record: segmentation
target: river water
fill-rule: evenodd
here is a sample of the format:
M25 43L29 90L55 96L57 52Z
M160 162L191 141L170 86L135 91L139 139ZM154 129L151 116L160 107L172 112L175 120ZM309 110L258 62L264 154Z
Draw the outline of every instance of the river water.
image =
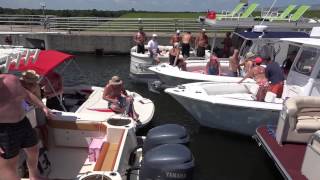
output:
M140 135L145 135L148 129L160 125L167 123L174 123L182 125L188 130L191 138L191 142L189 146L194 156L196 165L194 173L194 180L234 180L253 180L257 179L262 180L282 179L281 175L278 171L273 162L263 150L262 148L258 147L256 143L252 138L240 136L239 135L202 127L198 124L186 110L170 96L164 93L156 94L148 91L147 85L131 83L129 73L130 56L106 56L84 55L76 55L76 64L80 67L81 71L77 70L76 66L72 64L65 70L63 75L65 84L74 85L84 83L99 86L104 86L113 75L119 75L124 81L126 89L137 92L147 98L151 99L154 103L156 108L154 116L151 123L137 133Z

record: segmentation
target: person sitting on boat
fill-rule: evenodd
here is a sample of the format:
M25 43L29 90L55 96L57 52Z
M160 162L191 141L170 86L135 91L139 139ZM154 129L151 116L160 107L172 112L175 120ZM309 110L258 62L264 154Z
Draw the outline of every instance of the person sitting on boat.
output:
M256 57L254 60L254 67L248 72L244 78L239 81L239 83L242 83L245 79L249 78L253 78L259 86L258 92L257 92L256 96L256 100L259 101L264 101L264 99L268 89L268 80L265 75L265 68L259 65L261 65L263 61L264 60L260 57Z
M186 67L186 63L183 57L178 57L180 58L176 58L176 60L174 64L174 66L177 66L180 70L185 71L187 71Z
M177 44L178 42L179 46L181 41L180 30L176 30L176 33L171 37L170 42L170 43L173 47L176 42Z
M251 52L249 52L245 55L245 59L241 64L240 62L239 67L244 66L244 70L242 72L242 76L246 76L247 73L250 72L252 67L253 67L253 63L255 56L255 54Z
M0 169L1 179L7 180L20 179L19 175L17 173L17 166L19 158L19 154L20 150L25 150L27 157L27 163L30 180L46 179L41 176L37 168L39 151L38 146L38 139L35 131L32 127L26 115L26 113L22 105L24 101L26 101L40 108L44 112L47 117L55 118L55 115L33 94L22 86L19 80L16 76L9 74L0 74L0 90L1 94L0 99L0 130L1 134L0 139Z
M235 77L239 76L238 75L239 65L239 50L237 49L233 49L233 54L229 59L229 71L228 76Z
M153 34L152 37L151 41L150 39L149 41L147 47L148 45L148 49L151 59L152 57L154 61L153 64L157 64L160 63L159 57L158 56L160 52L158 47L157 34Z
M173 66L176 65L175 62L179 57L180 53L179 43L177 41L175 44L174 42L173 48L169 50L169 64Z
M130 116L135 120L139 119L138 118L138 114L134 111L133 102L133 97L129 96L126 91L123 85L123 81L121 80L119 76L113 76L109 81L107 85L105 86L103 94L103 99L108 101L109 103L109 108L116 112L121 113L126 113Z
M206 67L206 73L209 75L220 75L221 70L220 69L220 63L218 59L219 58L214 55L211 55L210 58L211 59L207 62Z
M50 71L42 80L40 83L41 87L43 91L43 95L46 99L47 98L46 104L48 108L62 111L64 110L62 102L63 86L63 81L61 75L54 71Z
M38 85L39 75L33 70L27 70L22 73L22 78L21 76L20 81L23 87L28 90L33 94L40 100L42 100L41 94L41 90L39 84ZM40 137L42 141L44 148L47 148L48 146L48 130L46 124L47 123L46 120L45 115L41 109L40 108L36 108L35 111L36 115L37 127L39 129L40 133Z
M200 33L196 39L195 41L195 45L197 53L197 57L204 57L205 55L205 50L208 46L208 36L204 33L206 33L206 30L204 29L202 29Z
M137 53L141 53L143 54L145 53L145 49L144 44L146 40L146 35L143 31L143 28L141 27L139 27L139 31L137 33L134 37L134 42L136 43L137 49Z
M182 42L181 46L182 56L186 58L190 56L190 43L192 42L192 38L193 39L190 31L189 31L185 33L184 33L182 37Z
M274 61L273 62L269 56L268 58L266 58L267 65L266 68L266 76L269 82L269 86L268 91L272 92L277 95L277 98L281 98L283 90L284 82L284 75L282 70L280 66L277 62Z
M223 45L223 57L229 57L230 55L232 44L232 39L230 38L231 34L232 33L228 32L227 31L226 36L223 41L222 43Z

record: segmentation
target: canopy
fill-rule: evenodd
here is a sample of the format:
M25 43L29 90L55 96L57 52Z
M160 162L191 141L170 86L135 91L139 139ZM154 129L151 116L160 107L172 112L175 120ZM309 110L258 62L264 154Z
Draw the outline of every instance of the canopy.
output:
M44 76L49 72L65 61L70 60L75 56L68 54L53 50L42 50L39 54L39 55L35 63L32 63L32 58L29 58L29 60L25 62L21 60L18 67L15 66L15 63L11 63L9 69L9 70L14 71L14 70L19 71L23 71L31 69L31 70L35 70L39 75Z

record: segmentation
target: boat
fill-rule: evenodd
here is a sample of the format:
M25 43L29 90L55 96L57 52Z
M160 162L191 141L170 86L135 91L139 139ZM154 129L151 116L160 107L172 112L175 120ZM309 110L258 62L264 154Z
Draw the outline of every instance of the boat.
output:
M284 38L280 40L285 42L294 49L298 48L299 50L292 65L286 81L284 85L284 90L281 98L276 98L271 93L267 93L265 101L261 102L255 100L257 89L257 84L247 83L223 83L201 82L179 85L178 87L165 89L165 92L169 94L179 102L202 126L210 127L238 133L245 135L253 135L256 128L264 124L276 124L278 114L282 108L283 101L289 97L300 96L319 96L320 81L318 77L320 57L319 53L320 45L320 39L314 38Z
M70 116L70 114L86 114L94 116L96 114L101 115L108 119L109 118L117 117L121 116L126 117L126 114L118 114L108 108L108 102L102 99L102 96L104 88L90 85L75 85L73 86L65 86L64 91L61 97L58 97L60 104L64 110L62 111L56 111L58 116L62 119L66 116ZM48 73L56 68L60 65L65 63L70 64L75 57L72 55L53 50L43 50L39 52L39 56L34 58L33 59L31 55L30 58L26 58L26 54L21 53L16 54L16 56L11 56L7 58L9 61L7 70L13 73L17 72L21 72L30 69L36 71L44 79ZM154 112L154 106L153 102L149 99L142 97L139 93L127 91L129 95L133 96L135 111L139 114L139 118L137 122L140 126L142 126L150 122L153 116ZM89 121L88 116L83 116ZM48 82L50 83L50 79Z
M280 114L277 126L262 126L257 128L255 138L259 146L262 147L273 161L285 179L314 180L319 179L320 175L319 171L320 163L320 134L319 117L320 97L311 97L299 96L290 98L285 102L284 107Z
M233 45L235 45L235 48L239 49L239 58L241 63L244 60L245 56L248 52L252 52L255 54L262 56L266 56L266 53L274 53L270 56L280 62L278 63L282 64L285 59L284 57L287 53L289 46L286 46L279 43L280 38L306 38L311 36L304 32L286 31L272 30L268 30L266 26L261 27L256 25L251 31L234 32L232 37ZM208 81L217 83L228 82L239 82L243 77L228 77L229 71L229 58L218 58L221 66L221 71L220 76L212 75L208 75L206 71L206 65L207 61L200 61L195 60L187 61L186 67L187 71L183 71L176 67L174 67L164 63L159 65L150 67L149 70L157 74L163 87L163 88L174 87L180 84L182 84L203 81ZM256 82L251 79L247 79L246 82Z
M136 48L137 48L135 45L133 48L132 46L130 53L131 57L130 62L130 76L135 82L140 83L147 83L152 82L158 80L158 78L156 74L148 69L149 67L154 66L153 61L154 61L150 56L148 51L147 50L144 54L140 53L137 53ZM171 46L159 46L160 53L159 57L160 63L169 62L169 50L173 47ZM210 55L209 50L206 50L206 58L200 58L194 57L194 58L203 60L209 57ZM195 56L194 50L190 50L190 56Z
M186 145L189 141L189 137L185 132L181 126L169 124L153 128L148 133L146 137L137 137L135 133L135 128L136 124L132 119L123 117L108 119L102 114L69 113L69 116L64 116L64 119L56 118L48 120L49 143L48 150L44 151L40 151L38 166L42 175L51 179L70 179L85 180L100 179L117 180L130 179L134 180L143 179L155 179L161 177L161 179L171 179L175 176L179 176L183 180L191 179L194 166L194 159L192 153ZM23 163L20 163L20 170L23 169Z

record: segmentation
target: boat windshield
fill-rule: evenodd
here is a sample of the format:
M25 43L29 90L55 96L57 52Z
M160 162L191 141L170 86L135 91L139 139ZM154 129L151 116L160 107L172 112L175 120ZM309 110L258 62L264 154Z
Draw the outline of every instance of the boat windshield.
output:
M305 75L310 76L314 66L319 58L320 54L320 49L309 47L304 47L302 51L300 56L294 66L293 70L297 72Z

